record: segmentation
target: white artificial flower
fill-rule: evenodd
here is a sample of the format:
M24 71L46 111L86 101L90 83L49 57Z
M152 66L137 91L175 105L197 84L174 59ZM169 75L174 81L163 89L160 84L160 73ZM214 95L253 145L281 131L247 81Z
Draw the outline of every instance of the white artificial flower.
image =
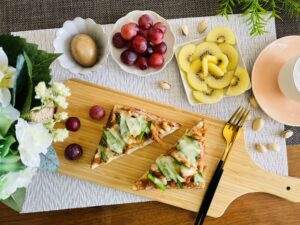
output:
M55 94L55 95L67 97L71 95L69 88L68 88L62 83L54 82L53 86L53 90Z
M46 129L49 129L47 130L52 131L53 130L55 125L55 121L53 119L49 119L51 120L48 120L43 123Z
M66 109L68 106L68 104L65 97L61 96L58 96L53 99L54 101L58 106L64 108L62 109Z
M35 91L36 95L35 98L38 99L42 99L46 96L47 90L47 88L45 82L39 82L37 86L36 84Z
M11 94L8 88L0 88L0 106L2 107L6 107L10 104L11 98Z
M49 132L42 123L29 123L20 117L15 127L16 129L16 137L18 141L19 145L18 149L20 153L21 160L24 165L31 167L39 167L40 163L40 153L46 154L48 148L52 142L52 138Z
M6 107L0 107L0 112L6 114L10 119L14 121L18 119L20 116L20 112L16 109L10 104Z
M8 62L8 58L2 47L0 47L0 106L4 107L8 106L11 100L11 94L9 90L9 88L11 88L13 87L16 71L16 69L12 67L9 66Z
M29 184L31 182L32 178L36 173L37 172L37 168L28 167L23 170L15 172L10 172L1 176L0 177L0 200L4 200L6 199L17 190L17 188L25 187L26 188Z
M53 130L51 134L52 134L53 140L55 142L61 142L65 140L69 135L69 134L68 130L64 128L65 129L57 129Z
M65 120L68 118L68 113L64 112L62 112L60 113L54 114L54 118L55 118L57 122Z

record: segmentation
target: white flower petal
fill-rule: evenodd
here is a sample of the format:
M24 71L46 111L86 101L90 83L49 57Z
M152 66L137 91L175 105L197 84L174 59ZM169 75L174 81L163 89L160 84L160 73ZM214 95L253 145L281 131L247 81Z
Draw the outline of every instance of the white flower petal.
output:
M37 170L36 168L35 168L28 167L23 170L15 172L10 172L0 177L0 199L6 200L4 199L6 199L18 189L16 188L26 187L28 186L32 179L35 174L36 174Z
M21 160L24 165L31 167L39 167L40 165L40 155L33 152L28 151L28 149L18 147L20 148L18 149L20 153ZM33 150L32 148L31 150Z
M52 137L48 130L44 126L42 123L29 123L24 120L20 118L17 123L15 127L16 127L16 137L19 143L19 149L21 160L24 165L34 167L39 167L40 163L40 154L46 154L48 149L52 142Z
M35 87L35 91L36 95L35 98L37 99L41 99L45 97L47 90L47 88L45 82L39 82L37 86Z
M11 98L11 94L8 88L1 88L0 91L0 103L1 107L6 107L10 104Z
M13 121L17 120L20 116L20 112L16 109L10 104L8 106L4 108L5 107L0 107L0 112L4 113L5 114L13 120Z
M0 47L0 65L5 68L8 67L8 60L7 56L2 47Z

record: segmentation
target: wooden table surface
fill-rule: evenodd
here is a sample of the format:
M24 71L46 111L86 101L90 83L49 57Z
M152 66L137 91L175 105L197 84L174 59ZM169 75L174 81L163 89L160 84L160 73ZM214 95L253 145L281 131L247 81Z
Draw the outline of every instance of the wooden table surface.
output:
M197 213L188 211L164 204L156 202L148 202L146 203L136 203L111 206L107 206L78 209L64 210L40 213L24 214L19 214L4 205L0 203L0 225L44 225L48 224L63 225L94 225L121 225L125 224L132 225L150 224L155 225L168 225L193 224ZM223 216L219 218L214 218L208 217L205 222L206 225L230 225L270 225L296 225L300 224L300 203L296 204L264 193L256 193L243 196L234 201L229 207ZM300 177L300 145L288 146L288 152L289 172L290 176Z

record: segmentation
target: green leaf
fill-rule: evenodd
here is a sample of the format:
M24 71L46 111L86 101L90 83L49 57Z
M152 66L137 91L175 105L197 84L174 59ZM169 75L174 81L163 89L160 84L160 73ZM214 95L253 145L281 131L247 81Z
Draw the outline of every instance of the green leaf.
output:
M1 158L0 156L0 163L7 163L5 164L11 163L15 163L19 161L20 160L20 156L15 155L11 154L9 155L4 158Z
M18 54L16 65L16 76L14 82L12 96L12 106L15 106L16 104L16 97L21 91L23 86L26 82L24 72L26 72L25 59L23 55L24 54L20 54L19 56Z
M24 114L30 111L32 99L33 97L33 87L34 89L33 82L33 72L32 63L29 57L25 51L24 52L24 57L26 62L27 68L27 72L28 76L27 77L27 91L25 101L23 107L22 105L21 113Z
M5 200L1 200L1 202L18 212L20 212L21 211L25 200L26 192L26 188L18 188L15 193L13 193L10 197Z
M11 126L12 123L14 122L9 116L2 112L0 112L0 134L1 136L5 136L6 135L8 131Z
M25 167L22 163L21 161L18 161L14 163L4 163L6 164L2 163L0 165L0 174L6 173L9 172L14 172L24 169Z
M51 64L60 54L47 53L46 51L39 50L37 45L32 43L28 43L25 39L17 36L7 35L0 35L0 47L2 47L7 55L9 60L9 65L16 67L19 55L22 55L25 51L31 63L30 67L32 68L31 77L32 84L24 83L20 82L23 86L28 87L32 86L31 101L24 99L29 95L27 95L24 97L22 93L25 93L25 88L21 87L21 91L18 92L22 94L16 94L16 100L15 98L16 108L19 110L26 111L28 108L28 104L31 103L30 108L37 106L41 102L33 100L33 89L39 82L44 81L47 85L51 81L50 68L49 68ZM28 79L28 60L25 59L27 67L27 71L21 73L22 79L20 78L17 80L23 81ZM26 105L23 106L24 102Z
M3 159L9 152L10 146L16 141L14 137L11 135L9 136L7 136L1 139L0 140L0 155Z

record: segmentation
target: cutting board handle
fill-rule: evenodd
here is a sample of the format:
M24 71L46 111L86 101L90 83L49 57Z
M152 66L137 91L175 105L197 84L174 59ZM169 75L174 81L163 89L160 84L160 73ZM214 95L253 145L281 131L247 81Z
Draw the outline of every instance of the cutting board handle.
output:
M269 193L288 200L294 202L300 202L300 179L295 177L283 176L282 176L260 169L255 176L252 176L253 180L252 182L247 184L247 186L251 187L256 190L256 191L261 192Z

